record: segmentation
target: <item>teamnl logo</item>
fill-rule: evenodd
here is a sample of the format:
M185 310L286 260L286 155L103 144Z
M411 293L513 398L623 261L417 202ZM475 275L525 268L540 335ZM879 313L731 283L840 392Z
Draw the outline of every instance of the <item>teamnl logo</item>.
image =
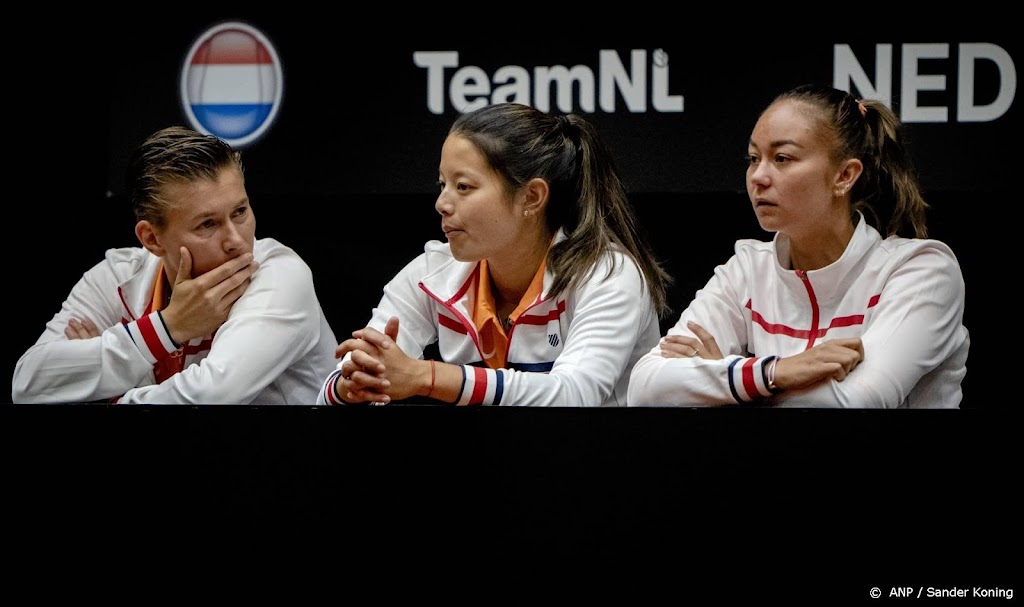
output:
M442 114L446 109L444 91L448 91L448 101L455 110L465 113L496 103L510 101L531 105L544 112L551 111L553 91L557 109L566 113L576 111L576 100L580 111L594 113L598 105L603 112L614 113L620 96L630 113L646 113L649 105L656 112L683 112L684 100L682 95L669 93L669 55L663 49L655 49L649 56L646 49L632 49L625 60L614 50L599 50L597 73L588 65L565 66L561 65L532 67L532 71L523 66L509 65L498 68L492 76L477 66L461 66L458 51L417 51L412 54L415 65L426 70L427 90L427 107L433 114Z
M258 140L272 124L280 108L283 91L283 71L275 48L263 33L252 26L239 22L225 22L208 29L195 40L183 63L180 79L180 96L183 109L190 123L196 130L219 137L233 147L242 148Z

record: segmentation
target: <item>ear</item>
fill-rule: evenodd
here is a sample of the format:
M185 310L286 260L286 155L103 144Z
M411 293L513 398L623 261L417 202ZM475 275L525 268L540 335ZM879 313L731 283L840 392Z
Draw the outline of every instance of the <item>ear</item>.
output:
M845 193L851 190L863 171L863 162L855 157L844 161L841 166L834 185L834 189Z
M136 224L135 231L137 237L142 246L155 255L160 257L164 257L166 253L166 249L159 243L159 237L155 228L152 223L147 220L141 220Z
M533 178L525 184L521 191L523 211L532 216L540 216L544 213L549 197L549 185L546 180L539 178Z

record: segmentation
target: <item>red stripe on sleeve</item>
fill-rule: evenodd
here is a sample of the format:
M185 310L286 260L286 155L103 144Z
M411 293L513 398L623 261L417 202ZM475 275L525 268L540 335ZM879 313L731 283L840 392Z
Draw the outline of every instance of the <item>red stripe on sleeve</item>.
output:
M741 371L742 380L745 391L747 392L748 398L752 399L758 396L759 392L755 383L754 376L755 358L748 359L750 360L745 361Z
M150 314L138 318L137 325L143 338L152 355L158 360L169 357L169 353L166 351L161 342L152 323Z
M479 367L472 367L474 375L474 385L472 394L470 400L470 404L478 404L482 403L486 392L488 381L487 371Z

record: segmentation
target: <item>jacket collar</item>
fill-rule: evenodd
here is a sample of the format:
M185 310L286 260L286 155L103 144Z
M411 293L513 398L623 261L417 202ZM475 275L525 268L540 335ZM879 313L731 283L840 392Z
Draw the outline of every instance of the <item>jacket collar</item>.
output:
M828 266L806 272L818 300L822 302L844 294L848 283L857 277L869 255L880 243L882 239L878 231L867 223L862 213L857 211L858 221L853 235L844 252L840 258ZM797 289L801 292L805 291L802 280L796 271L787 269L781 264L780 260L789 258L789 237L777 233L774 239L775 267L776 273L790 288Z
M466 297L468 293L472 293L479 273L479 261L463 262L451 257L447 262L443 263L421 280L421 284L430 292L446 303L451 304ZM546 300L549 296L549 291L554 279L549 267L545 267L541 300ZM563 230L559 229L551 244L559 243L566 238Z

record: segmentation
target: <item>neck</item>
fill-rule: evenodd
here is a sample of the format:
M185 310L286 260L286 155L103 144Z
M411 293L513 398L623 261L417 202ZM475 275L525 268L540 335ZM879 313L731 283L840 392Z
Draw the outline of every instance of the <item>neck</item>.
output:
M551 239L549 235L541 234L528 246L516 251L514 255L504 258L489 258L487 263L492 284L492 292L499 308L515 309L522 297L529 287L537 271L547 254Z
M838 260L844 253L855 231L852 222L845 222L835 228L817 233L803 238L790 238L790 260L792 269L807 271L816 270L827 266Z
M162 277L163 283L163 289L164 301L165 307L170 300L173 288L172 283L166 273L163 273Z

